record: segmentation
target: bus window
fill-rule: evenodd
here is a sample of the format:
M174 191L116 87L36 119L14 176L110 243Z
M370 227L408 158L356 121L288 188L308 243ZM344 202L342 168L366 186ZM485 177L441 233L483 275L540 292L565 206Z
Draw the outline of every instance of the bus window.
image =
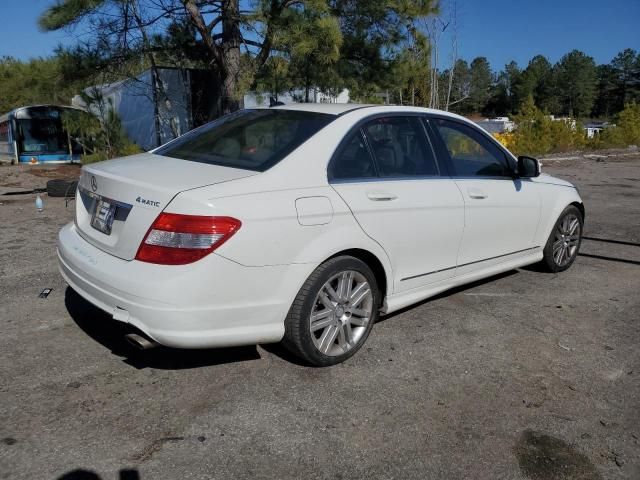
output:
M42 118L34 118L32 119L22 119L17 121L19 129L21 144L21 151L28 153L36 152L51 153L63 152L68 150L68 144L66 136L62 130L62 126L60 120Z
M63 128L60 108L52 107L31 107L24 110L17 115L16 120L18 131L18 142L21 153L27 154L65 154L69 152L69 138ZM80 148L76 142L72 141L72 148L74 153L80 153Z

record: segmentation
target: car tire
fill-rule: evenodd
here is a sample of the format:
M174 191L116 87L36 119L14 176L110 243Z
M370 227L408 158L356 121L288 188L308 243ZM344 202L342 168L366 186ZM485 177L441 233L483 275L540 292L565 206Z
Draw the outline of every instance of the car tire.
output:
M583 226L583 219L581 211L575 205L570 205L563 211L554 225L543 251L544 255L541 264L545 270L555 273L567 270L574 262L578 254L581 245Z
M47 189L47 193L49 197L71 197L75 196L75 192L78 185L78 181L74 181L58 179L49 180L46 185Z
M285 321L285 335L283 339L283 345L294 354L312 365L322 367L341 363L353 355L362 347L378 317L381 297L375 276L366 263L352 256L340 256L330 259L318 267L309 277L299 291L290 309Z

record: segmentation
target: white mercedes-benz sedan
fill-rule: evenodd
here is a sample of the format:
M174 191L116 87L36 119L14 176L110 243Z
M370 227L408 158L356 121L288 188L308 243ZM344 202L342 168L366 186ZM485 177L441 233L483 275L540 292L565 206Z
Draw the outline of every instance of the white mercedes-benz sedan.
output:
M157 344L187 349L279 342L311 364L321 366L339 363L354 354L364 343L379 315L406 307L452 287L537 262L555 273L566 269L575 261L581 240L585 208L574 185L541 173L538 161L529 157L516 158L488 134L463 117L440 111L409 107L342 104L301 104L238 111L192 131L151 152L82 167L78 190L75 220L60 231L58 241L59 267L67 283L86 300L138 330L129 339L143 347Z

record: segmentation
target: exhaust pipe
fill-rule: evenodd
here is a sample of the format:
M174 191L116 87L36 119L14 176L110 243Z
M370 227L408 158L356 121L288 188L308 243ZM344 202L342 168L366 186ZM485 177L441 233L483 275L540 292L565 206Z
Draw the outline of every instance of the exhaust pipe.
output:
M141 350L146 350L154 348L160 346L157 342L134 333L129 334L125 335L125 339L126 339L128 343Z

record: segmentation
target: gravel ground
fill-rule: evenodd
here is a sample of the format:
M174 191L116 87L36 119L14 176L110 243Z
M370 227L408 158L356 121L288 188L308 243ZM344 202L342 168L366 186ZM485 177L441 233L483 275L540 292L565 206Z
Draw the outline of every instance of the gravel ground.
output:
M194 478L435 479L640 479L640 155L615 159L585 158L545 162L544 170L577 183L587 205L586 237L580 257L569 271L558 275L540 273L534 268L517 270L450 292L381 320L360 353L343 365L319 370L301 365L276 346L199 351L155 350L137 354L121 340L126 328L85 303L67 287L57 272L54 241L57 230L72 218L72 205L44 196L45 212L36 213L33 193L0 197L0 479L189 479ZM77 176L78 167L48 168L0 167L0 193L43 186L48 178ZM43 288L54 288L48 299L37 298Z

